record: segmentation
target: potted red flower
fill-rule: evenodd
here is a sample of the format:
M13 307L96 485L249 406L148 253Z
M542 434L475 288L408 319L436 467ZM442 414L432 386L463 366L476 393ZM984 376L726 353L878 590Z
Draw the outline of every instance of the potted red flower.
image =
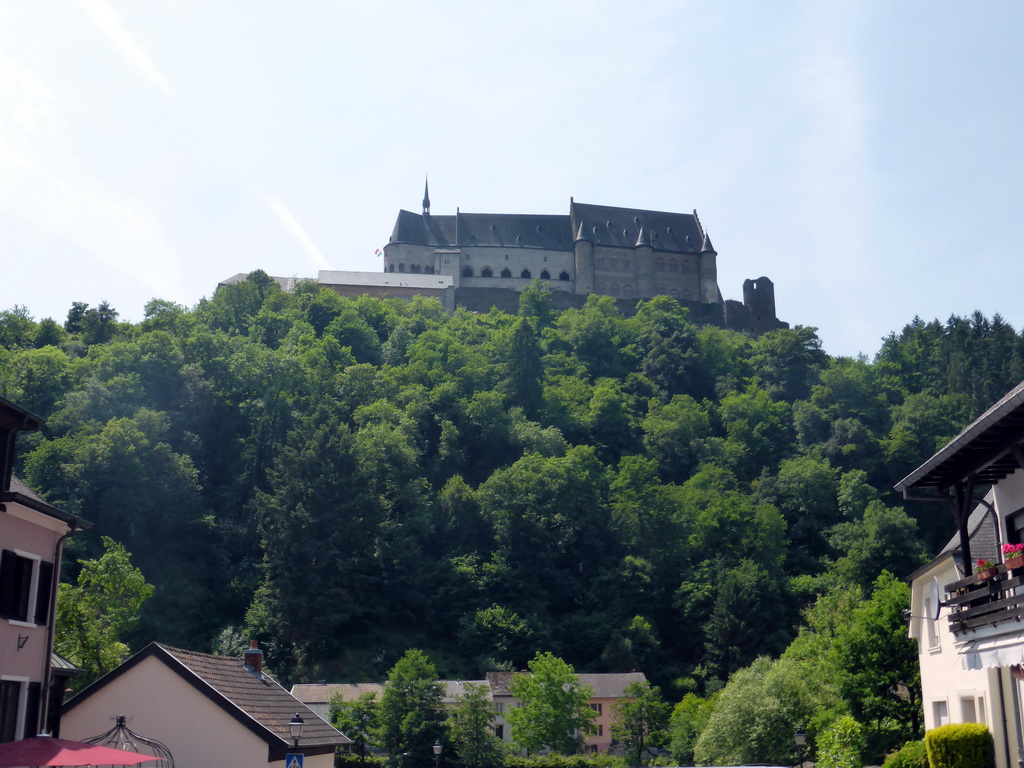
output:
M1006 544L1002 545L1002 552L1006 569L1013 569L1024 568L1024 543Z
M978 559L975 570L975 574L979 580L986 580L995 578L998 574L997 564L993 562L982 559Z

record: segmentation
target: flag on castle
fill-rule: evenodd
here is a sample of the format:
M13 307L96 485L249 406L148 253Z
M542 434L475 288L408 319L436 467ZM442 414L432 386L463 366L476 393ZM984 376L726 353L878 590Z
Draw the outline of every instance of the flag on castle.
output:
M380 257L382 254L382 252L380 248L377 248L375 251L375 256Z

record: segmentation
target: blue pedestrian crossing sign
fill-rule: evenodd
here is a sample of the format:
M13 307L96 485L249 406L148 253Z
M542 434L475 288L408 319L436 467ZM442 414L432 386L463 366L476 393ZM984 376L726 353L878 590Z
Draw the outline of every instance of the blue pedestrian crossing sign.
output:
M303 768L304 755L300 753L286 753L285 768Z

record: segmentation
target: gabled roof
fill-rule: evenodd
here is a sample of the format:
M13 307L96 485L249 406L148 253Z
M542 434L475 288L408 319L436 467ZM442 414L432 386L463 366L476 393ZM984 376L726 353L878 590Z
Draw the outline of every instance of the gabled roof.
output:
M301 742L304 749L331 748L351 743L349 739L288 692L266 673L257 673L246 667L242 657L221 657L152 643L115 669L86 688L65 705L65 711L70 711L147 658L157 659L275 750L287 750L292 744L288 723L297 712L305 722Z
M0 492L0 503L7 502L16 503L66 523L73 530L84 530L92 528L92 524L74 515L62 511L46 502L36 493L17 477L12 475L9 490L4 492Z
M912 489L932 488L942 492L968 477L973 477L976 485L986 485L998 482L1013 472L1020 466L1014 452L1024 441L1024 383L1023 381L917 469L895 485L895 490L905 494Z
M628 673L576 674L580 685L591 686L593 698L618 698L623 696L625 688L634 683L645 682L646 678L643 673L634 672Z

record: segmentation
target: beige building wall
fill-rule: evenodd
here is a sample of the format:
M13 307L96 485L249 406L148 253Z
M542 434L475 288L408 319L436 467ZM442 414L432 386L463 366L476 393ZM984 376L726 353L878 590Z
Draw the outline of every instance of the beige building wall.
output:
M13 551L20 557L35 561L33 583L29 598L29 615L27 621L0 618L0 680L15 682L21 686L16 734L22 737L38 735L39 724L35 722L36 712L29 712L28 685L32 683L42 684L46 676L49 653L47 643L50 626L35 623L34 611L39 583L39 563L53 563L58 543L69 527L61 521L13 502L5 502L6 511L0 514L0 548ZM51 604L48 621L52 620L53 608Z
M265 742L156 658L150 656L126 671L113 683L94 692L88 701L68 712L61 720L61 737L78 740L102 734L113 726L110 717L123 714L129 717L129 727L140 735L162 741L171 752L177 768L255 768L268 765L284 768L284 759L268 764L268 747ZM306 768L333 768L333 754L304 757Z

